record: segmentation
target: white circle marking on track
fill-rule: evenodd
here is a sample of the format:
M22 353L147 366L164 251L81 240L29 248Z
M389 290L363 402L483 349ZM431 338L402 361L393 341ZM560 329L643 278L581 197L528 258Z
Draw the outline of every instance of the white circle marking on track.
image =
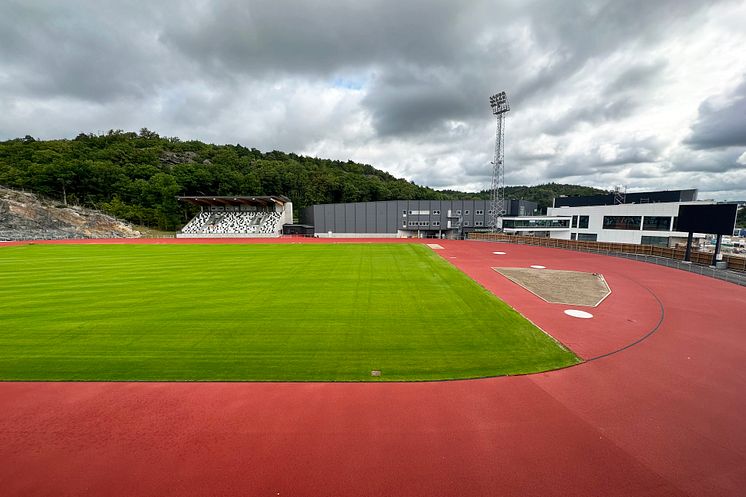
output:
M565 314L572 317L584 319L588 319L593 318L592 314L585 311L573 309L568 309L564 311Z

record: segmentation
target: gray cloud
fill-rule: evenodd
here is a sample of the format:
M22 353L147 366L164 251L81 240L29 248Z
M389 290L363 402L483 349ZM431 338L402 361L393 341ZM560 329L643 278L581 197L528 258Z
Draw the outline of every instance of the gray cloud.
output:
M446 0L433 1L417 0L400 4L382 0L363 2L308 2L300 0L277 2L270 0L260 0L251 2L233 1L216 2L190 22L169 24L161 34L161 41L209 69L220 69L251 74L266 72L292 74L327 74L349 67L357 68L412 59L427 62L453 59L457 54L457 48L449 43L464 35L452 28L461 10L458 5ZM183 6L184 18L191 15L192 6Z
M743 165L738 162L740 156L745 150L741 148L728 147L710 151L708 151L682 149L672 154L671 160L676 171L683 172L696 172L723 173L735 170L742 170L746 169Z
M431 186L479 189L488 186L495 125L486 99L496 91L507 90L512 106L506 136L507 181L519 184L569 180L606 188L620 182L665 188L672 180L696 187L702 173L729 175L729 184L708 183L719 190L745 191L738 160L746 150L744 123L746 82L723 96L725 82L746 74L746 61L733 50L716 44L697 51L697 45L733 39L733 46L746 45L746 37L739 28L746 20L744 3L685 0L512 1L470 0L365 1L231 0L185 4L181 2L7 1L0 3L0 136L74 137L77 133L148 127L164 135L207 140L362 161ZM691 128L690 136L682 144L680 130ZM675 111L682 105L695 106L687 113ZM704 65L712 74L703 78Z
M158 28L156 23L163 13L155 11L144 4L140 8L94 3L79 6L71 2L53 2L44 6L36 2L19 2L11 0L0 5L0 56L3 71L11 75L0 87L15 94L42 97L68 97L97 102L110 102L113 98L141 99L155 91L159 85L165 83L170 63L159 45L152 43Z
M646 105L644 98L647 90L658 82L666 65L664 62L658 62L634 65L625 69L615 77L596 95L585 95L566 112L547 121L543 131L555 135L562 135L582 124L596 124L624 119L633 115Z
M746 74L741 83L734 91L725 96L726 103L718 105L715 98L706 99L700 106L698 118L691 128L692 132L685 142L697 149L708 149L739 146L746 147Z

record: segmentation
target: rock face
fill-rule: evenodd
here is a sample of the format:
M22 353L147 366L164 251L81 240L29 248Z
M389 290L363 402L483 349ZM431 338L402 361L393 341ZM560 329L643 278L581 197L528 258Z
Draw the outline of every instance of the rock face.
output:
M89 238L138 238L141 234L123 221L97 211L77 206L65 206L30 193L16 191L0 187L0 241L17 240Z
M184 163L193 163L197 157L197 153L189 151L183 152L176 152L164 151L160 157L160 162L167 165L171 166Z

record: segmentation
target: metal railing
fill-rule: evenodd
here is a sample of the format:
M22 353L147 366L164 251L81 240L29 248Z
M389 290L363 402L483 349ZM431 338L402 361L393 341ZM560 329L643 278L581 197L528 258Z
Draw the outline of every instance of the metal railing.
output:
M660 265L719 279L746 287L746 258L726 255L722 258L728 264L728 269L722 269L711 266L712 254L704 252L692 251L691 256L691 262L683 261L685 249L641 245L601 242L592 242L510 235L499 233L470 233L469 240L475 240L503 242L563 249L612 256Z

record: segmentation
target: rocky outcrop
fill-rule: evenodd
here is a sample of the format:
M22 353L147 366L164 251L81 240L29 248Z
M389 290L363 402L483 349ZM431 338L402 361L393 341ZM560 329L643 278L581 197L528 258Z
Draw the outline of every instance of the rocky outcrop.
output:
M94 238L132 238L139 237L140 233L127 223L98 211L76 206L66 206L30 193L17 191L0 187L0 241L16 240Z
M162 151L160 158L160 162L168 166L171 166L184 163L194 163L197 157L197 153L189 151L180 152Z

